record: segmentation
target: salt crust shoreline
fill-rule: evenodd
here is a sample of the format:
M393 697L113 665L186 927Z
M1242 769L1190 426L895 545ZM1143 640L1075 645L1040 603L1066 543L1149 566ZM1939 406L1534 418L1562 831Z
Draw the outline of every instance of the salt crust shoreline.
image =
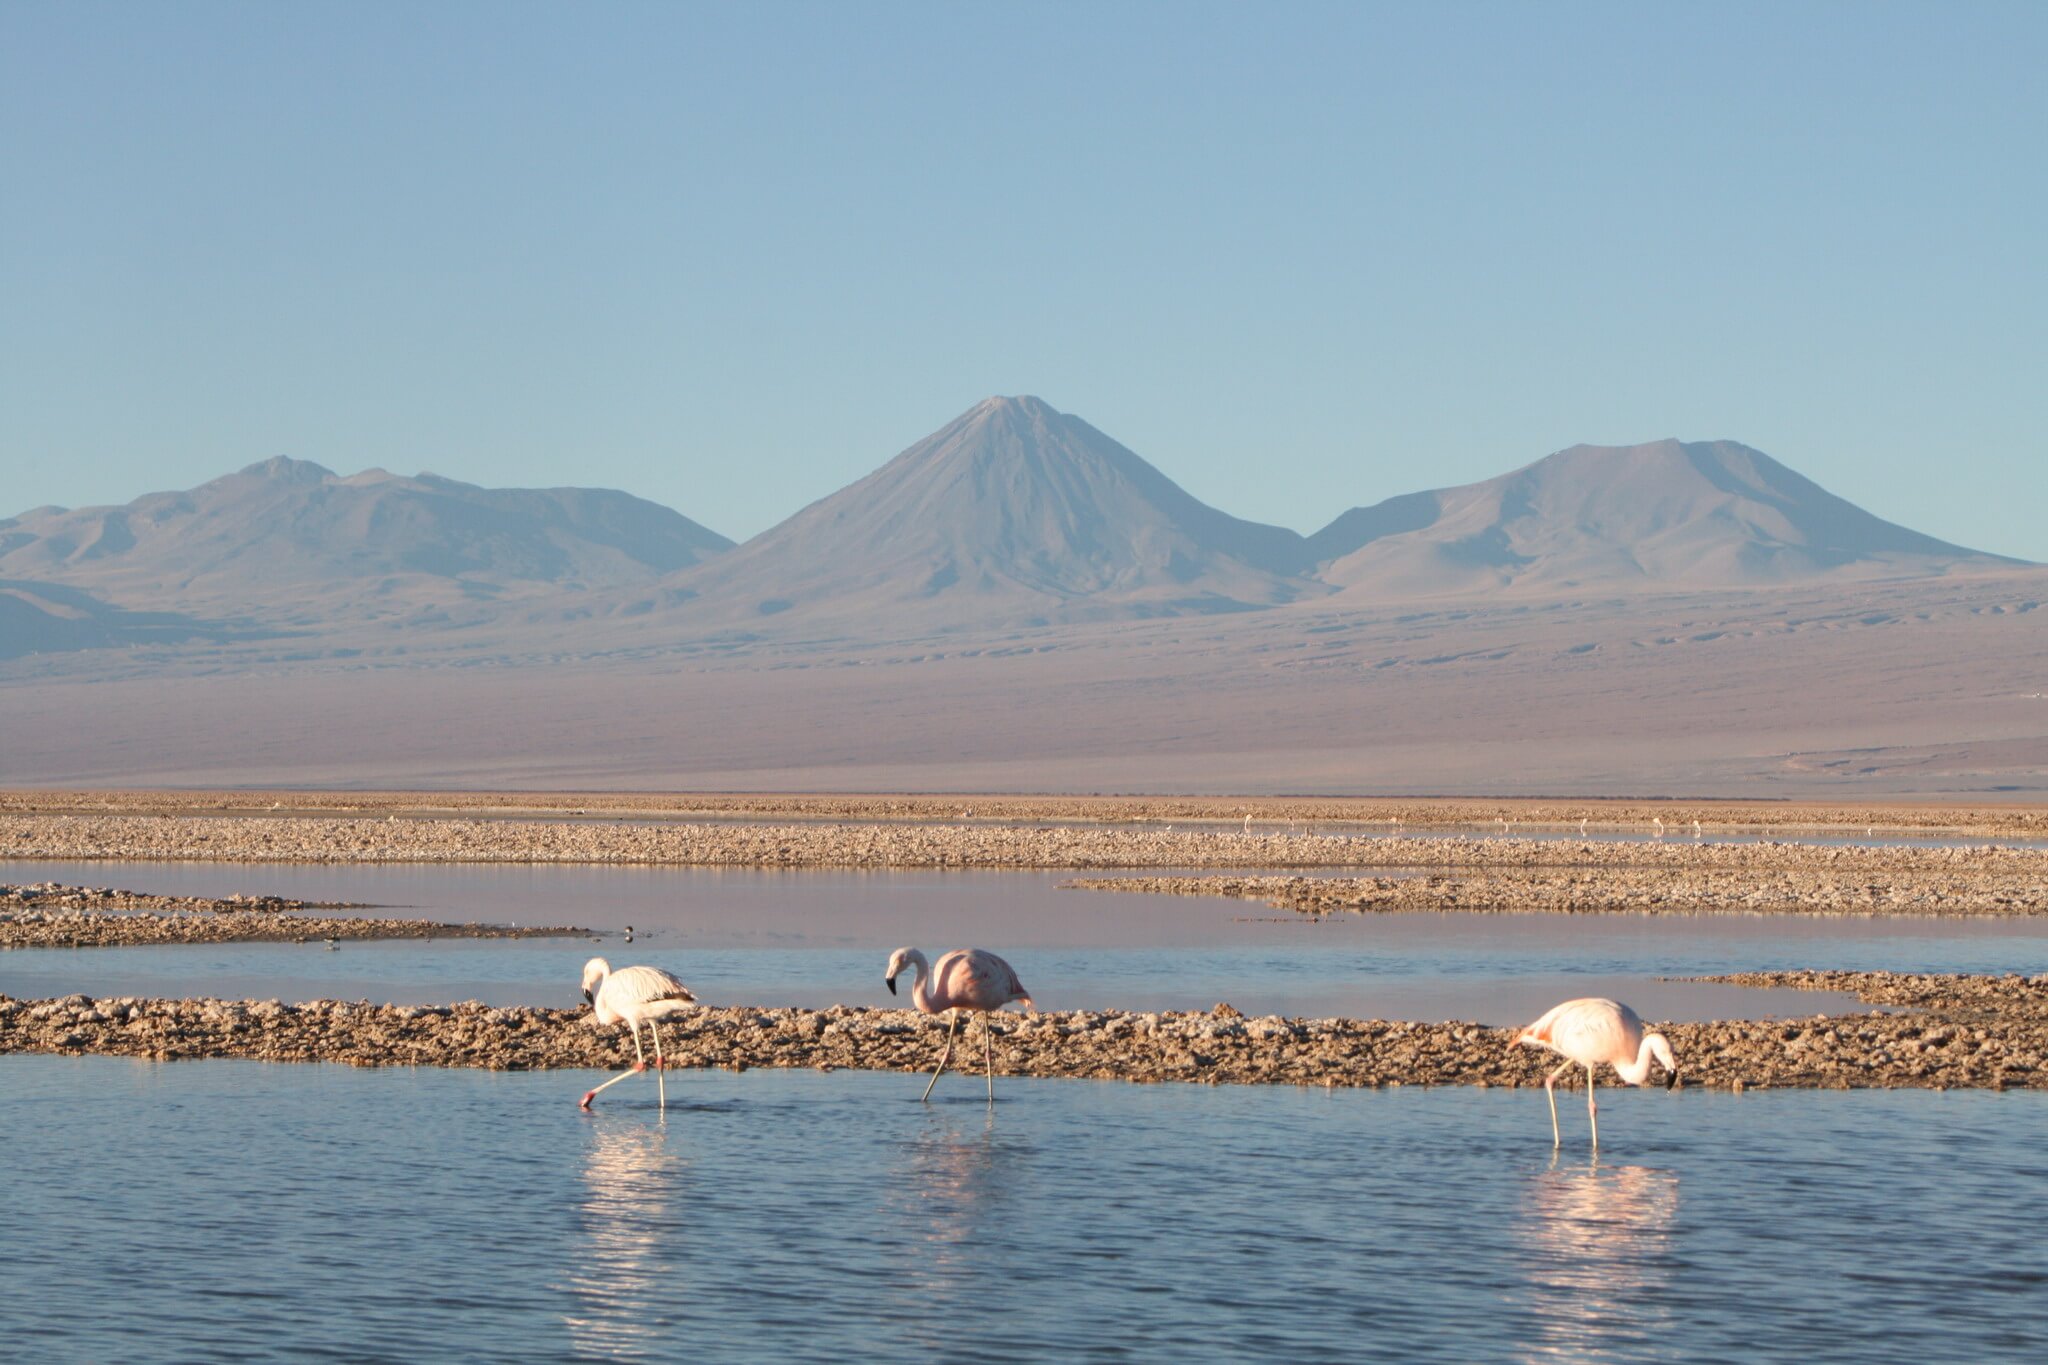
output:
M471 923L444 923L417 919L325 916L298 913L312 909L350 909L363 907L302 902L276 896L236 895L224 898L187 897L46 883L23 886L0 884L0 948L78 948L133 945L250 942L306 942L316 939L350 940L553 937L590 934L589 930L570 927L525 927Z
M398 1005L72 997L37 1001L0 999L0 1053L125 1056L158 1060L227 1058L500 1069L622 1068L633 1056L623 1029L594 1029L588 1009ZM1710 979L1749 985L1852 991L1866 1001L1904 1007L1900 1014L1855 1014L1790 1021L1665 1024L1688 1085L1721 1089L1810 1088L2048 1089L2048 974L2034 978L1776 971ZM1221 1004L1207 1013L1086 1011L1000 1016L996 1023L995 1068L1006 1076L1364 1087L1420 1085L1537 1086L1553 1060L1509 1045L1514 1031L1467 1024L1338 1019L1248 1018ZM679 1019L663 1030L673 1064L682 1069L776 1067L920 1072L933 1066L942 1037L939 1021L910 1011L837 1006L824 1009L708 1008Z

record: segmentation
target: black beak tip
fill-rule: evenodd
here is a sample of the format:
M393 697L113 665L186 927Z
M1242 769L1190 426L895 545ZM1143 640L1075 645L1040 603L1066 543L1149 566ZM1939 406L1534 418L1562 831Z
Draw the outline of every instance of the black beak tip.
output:
M1666 1087L1667 1091L1677 1088L1680 1082L1680 1072L1672 1071L1667 1078Z
M586 1003L594 1004L594 995L590 990L586 989L582 991L582 996Z
M897 989L895 985L895 979L892 977L885 977L885 984L892 996L897 995Z

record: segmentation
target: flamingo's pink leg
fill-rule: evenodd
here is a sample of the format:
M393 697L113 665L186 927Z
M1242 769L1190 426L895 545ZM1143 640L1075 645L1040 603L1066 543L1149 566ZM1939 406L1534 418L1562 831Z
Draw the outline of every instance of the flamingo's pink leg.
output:
M650 1019L649 1025L655 1048L659 1104L665 1111L665 1062L658 1030L658 1022Z
M1557 1078L1574 1064L1568 1059L1549 1074L1546 1080L1546 1093L1549 1100L1550 1110L1553 1123L1554 1149L1561 1147L1561 1131L1559 1127L1554 1095L1554 1084Z
M583 1095L579 1108L589 1110L596 1095L609 1087L644 1071L646 1064L642 1061Z
M989 1103L993 1104L994 1098L992 1075L992 1045L990 1012L984 1012L985 1071L987 1079Z
M954 1039L954 1031L957 1027L959 1016L957 1011L949 1011L950 1022L946 1045L939 1063L921 1099L927 1102L938 1077L945 1068L950 1058Z
M1588 1083L1588 1106L1592 1137L1592 1146L1597 1152L1598 1144L1597 1119L1597 1106L1594 1099L1594 1090L1595 1074L1592 1065L1587 1065Z

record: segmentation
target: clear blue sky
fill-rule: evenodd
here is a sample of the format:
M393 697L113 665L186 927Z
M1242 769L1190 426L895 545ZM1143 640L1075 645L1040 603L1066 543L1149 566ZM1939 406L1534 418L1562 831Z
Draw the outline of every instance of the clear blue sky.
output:
M1312 531L1348 506L1416 488L1488 477L1575 441L1738 438L1887 517L1980 547L2048 561L2048 451L2042 439L2048 305L2048 4L982 4L0 3L0 514L186 486L273 454L501 484L625 487L742 539L861 474L989 393L1035 393L1119 438L1199 496L1236 514Z

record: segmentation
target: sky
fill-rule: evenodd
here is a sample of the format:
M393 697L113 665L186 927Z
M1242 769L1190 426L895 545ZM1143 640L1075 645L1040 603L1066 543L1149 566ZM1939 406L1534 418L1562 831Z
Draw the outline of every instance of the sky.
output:
M2048 561L2048 452L2041 437L2048 309L2048 4L1623 4L781 3L777 4L0 2L0 512L125 501L285 453L348 473L374 466L496 485L623 487L741 540L857 478L989 394L1036 394L1122 441L1197 496L1234 514L1312 532L1353 504L1493 476L1575 442L1735 439L1759 448L1880 515L1977 548Z

